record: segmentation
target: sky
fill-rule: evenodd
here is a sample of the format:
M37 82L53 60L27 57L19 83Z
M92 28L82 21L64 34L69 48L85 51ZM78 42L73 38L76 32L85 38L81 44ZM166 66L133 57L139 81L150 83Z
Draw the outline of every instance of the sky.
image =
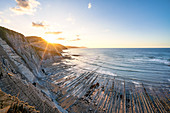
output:
M170 0L0 0L0 26L6 27L21 33L27 36L40 36L50 42L61 43L59 44L74 46L83 46L91 48L153 48L170 47Z

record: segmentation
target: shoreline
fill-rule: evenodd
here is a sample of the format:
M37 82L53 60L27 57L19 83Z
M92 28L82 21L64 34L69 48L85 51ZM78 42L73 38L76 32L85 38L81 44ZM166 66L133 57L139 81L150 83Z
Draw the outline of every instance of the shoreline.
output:
M50 50L43 54L45 47L46 42L40 43L33 45L32 41L43 40L38 37L33 37L34 40L29 40L22 35L10 30L3 29L3 33L1 27L0 32L4 34L0 34L0 88L5 92L12 95L17 97L21 100L28 103L30 105L35 106L35 108L41 112L46 112L50 113L57 112L77 112L75 113L84 112L96 112L98 113L109 112L167 112L169 109L169 98L168 94L169 92L168 88L154 87L154 86L141 83L131 82L125 79L119 79L119 77L100 73L96 69L92 70L74 69L74 65L68 65L58 59L61 58L71 58L67 57L60 56L63 50L60 48L60 53L54 50L52 46L49 46ZM52 65L55 61L59 61L54 65ZM59 46L64 48L61 44ZM76 54L74 57L78 57ZM72 67L71 71L69 69Z
M54 78L56 82L53 82L47 86L49 90L53 90L50 92L53 92L55 96L57 105L61 106L61 108L59 106L58 109L64 109L63 108L69 112L76 112L76 113L80 111L89 112L115 112L117 111L122 112L127 111L125 112L137 111L142 110L140 111L146 112L150 111L151 112L162 111L166 112L168 106L164 106L169 104L165 101L168 95L168 93L165 89L163 94L162 92L161 94L162 89L157 87L156 86L154 90L149 87L146 85L142 84L138 84L130 82L118 80L114 77L96 74L95 71L87 72L88 71L83 71L79 76L75 73L69 72L65 72L63 68L62 67L63 70L54 76L50 78L49 76L49 78L54 80ZM161 103L159 102L164 103L163 106L157 106ZM49 89L52 85L54 89ZM153 108L158 108L156 109L151 109ZM51 85L50 87L48 86ZM4 88L7 89L9 88ZM164 95L165 97L162 96ZM91 106L90 108L88 107ZM36 86L39 89L38 87Z
M85 71L79 75L73 74L71 75L68 73L63 72L65 76L59 75L54 76L56 77L51 77L51 79L56 80L55 85L56 83L56 87L60 87L55 90L55 92L58 92L57 100L62 107L70 112L77 112L82 111L87 112L116 112L117 110L123 112L124 112L125 109L127 112L136 111L136 109L139 109L144 112L152 111L155 112L160 109L165 112L168 110L168 106L166 106L165 105L169 104L164 100L168 100L162 95L168 94L168 90L164 90L164 93L161 93L162 89L163 88L148 86L144 84L138 84L126 81L123 81L115 79L115 77L100 75L92 71L90 72ZM157 106L158 102L160 103L165 106L162 106ZM142 104L137 106L136 102ZM75 78L71 78L72 76L73 77L76 76ZM154 110L152 108L158 108ZM163 99L165 103L161 103L163 102ZM87 106L91 106L90 108Z

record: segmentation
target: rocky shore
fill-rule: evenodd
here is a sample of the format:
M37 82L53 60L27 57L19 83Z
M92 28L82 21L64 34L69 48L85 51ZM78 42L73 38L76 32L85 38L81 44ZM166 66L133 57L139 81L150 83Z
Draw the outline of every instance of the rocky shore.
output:
M25 101L21 104L27 103L31 106L35 106L35 110L30 112L55 113L61 112L66 113L68 112L73 113L104 113L102 112L111 113L155 113L159 112L168 113L170 108L169 101L170 98L169 93L169 85L167 84L163 87L160 85L155 86L151 86L147 84L140 83L130 82L118 77L100 73L95 70L88 71L84 69L74 69L74 65L67 65L59 61L65 58L62 54L63 49L67 49L65 47L59 44L51 45L44 41L42 38L33 36L29 37L26 37L23 35L14 31L1 27L0 28L0 87L2 91L13 96L17 97L21 101ZM1 104L0 109L5 108ZM76 55L72 55L75 57L81 57ZM5 96L7 94L1 93ZM29 110L29 107L25 109ZM1 96L2 100L4 98ZM2 104L3 102L0 100Z

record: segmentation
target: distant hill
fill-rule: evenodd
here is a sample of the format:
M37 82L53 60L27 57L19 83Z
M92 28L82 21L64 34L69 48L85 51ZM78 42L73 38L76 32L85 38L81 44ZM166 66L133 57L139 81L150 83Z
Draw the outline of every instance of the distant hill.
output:
M43 38L36 36L28 36L26 37L27 39L32 45L33 46L41 48L44 50L46 47L47 43L48 42L43 39ZM53 44L49 43L48 44L48 50L46 51L56 51L56 49L59 51L63 51L61 50L66 49L68 48L60 44L54 43Z
M69 49L70 48L86 48L88 47L83 47L71 46L64 46Z

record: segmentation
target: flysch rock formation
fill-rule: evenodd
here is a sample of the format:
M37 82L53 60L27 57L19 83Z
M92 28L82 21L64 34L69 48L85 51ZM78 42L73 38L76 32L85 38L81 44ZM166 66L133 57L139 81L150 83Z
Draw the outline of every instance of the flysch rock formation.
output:
M21 34L7 29L0 26L0 86L1 90L7 93L17 97L22 101L27 102L30 106L35 106L35 109L43 113L67 112L74 113L131 113L168 113L170 108L169 101L170 98L169 93L169 83L160 84L159 82L154 83L154 85L150 85L146 80L145 83L139 83L131 82L131 80L125 79L120 76L112 76L105 74L100 73L95 70L87 70L82 68L78 69L71 64L64 64L64 60L61 62L55 62L62 59L62 50L66 48L61 45L51 45L47 43L39 37L25 37Z
M72 71L68 72L62 71L58 73L57 72L55 76L50 75L49 79L55 83L55 89L53 89L54 94L55 93L58 104L71 113L127 113L169 113L169 85L167 84L163 84L166 86L162 87L159 83L157 85L151 86L148 84L143 84L141 83L137 84L129 81L125 81L118 77L116 77L104 74L98 73L95 70L90 72L91 71L84 71L83 69L81 73L76 73Z
M9 95L10 94L7 94L0 90L0 113L8 113L6 112L11 113L15 113L13 112L18 113L25 113L30 112L35 113L39 113L39 111L36 111L34 106L29 106L28 103L24 103L24 102L19 100L17 97Z
M61 56L62 49L65 49L64 46L60 45L60 50L58 46L54 49L56 50L58 54L54 54L54 50L50 49L50 51L46 51L47 54L44 54L44 56L40 56L42 55L41 50L45 50L45 46L40 45L40 47L37 43L37 47L32 45L33 41L30 37L25 38L25 36L21 34L3 27L0 27L0 87L5 93L10 94L13 96L18 96L18 97L21 101L28 102L29 105L35 106L36 110L37 110L43 113L48 112L48 113L67 112L55 103L54 103L50 97L50 94L47 88L43 87L43 80L42 80L46 75L43 69L42 70L43 61L45 65L46 64L53 61ZM39 38L40 44L42 40L46 43L48 43ZM52 59L48 58L50 55L53 57ZM46 58L46 60L43 60L42 57ZM34 85L36 82L36 86ZM46 45L48 44L43 44Z

